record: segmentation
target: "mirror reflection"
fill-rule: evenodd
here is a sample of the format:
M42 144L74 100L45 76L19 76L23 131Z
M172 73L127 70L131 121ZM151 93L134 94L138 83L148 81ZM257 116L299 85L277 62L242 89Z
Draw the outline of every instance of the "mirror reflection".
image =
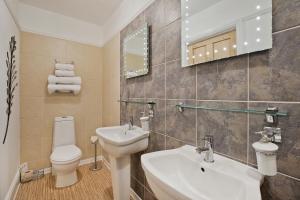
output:
M188 66L243 54L272 48L272 0L188 0L181 0L182 20L182 67Z
M125 78L130 78L147 74L148 72L148 27L146 23L145 25L140 28L130 35L124 39L123 47L124 49L123 53L124 59Z

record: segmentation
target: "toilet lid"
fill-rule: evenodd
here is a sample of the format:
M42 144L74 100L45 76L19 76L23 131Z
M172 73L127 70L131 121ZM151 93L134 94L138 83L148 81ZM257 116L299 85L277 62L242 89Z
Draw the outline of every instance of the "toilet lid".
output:
M74 145L65 145L67 146L63 146L55 147L55 148L53 152L50 157L51 161L60 162L72 161L77 159L81 157L81 153L82 154L80 149Z

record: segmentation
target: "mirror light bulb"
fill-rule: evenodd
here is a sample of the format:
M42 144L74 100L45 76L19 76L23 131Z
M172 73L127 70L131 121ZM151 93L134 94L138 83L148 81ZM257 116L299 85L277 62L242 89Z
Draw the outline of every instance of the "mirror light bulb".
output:
M259 27L257 27L256 30L259 31L262 29Z
M262 39L258 38L257 37L256 42L260 42L261 40Z
M262 7L259 5L257 5L256 8L258 10Z
M247 40L246 42L245 40L244 45L247 46L248 44Z
M261 18L262 17L258 16L257 15L256 20L260 20Z

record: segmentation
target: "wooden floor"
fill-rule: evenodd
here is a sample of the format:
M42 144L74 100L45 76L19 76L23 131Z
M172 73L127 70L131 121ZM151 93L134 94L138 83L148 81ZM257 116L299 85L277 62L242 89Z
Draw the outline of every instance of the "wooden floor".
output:
M110 172L104 165L102 169L94 172L89 170L89 165L85 165L78 168L78 172L79 182L69 187L64 188L60 189L56 189L55 186L54 177L49 174L42 178L38 180L27 183L21 184L21 185L16 196L16 200L111 200L113 199L111 179Z

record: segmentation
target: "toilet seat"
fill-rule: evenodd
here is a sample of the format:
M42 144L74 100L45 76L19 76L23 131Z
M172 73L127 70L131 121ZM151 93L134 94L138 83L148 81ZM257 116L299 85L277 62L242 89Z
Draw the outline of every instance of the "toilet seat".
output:
M64 146L59 146L54 149L50 157L51 161L51 163L58 164L63 164L70 163L76 161L81 158L82 153L80 149L77 146L73 145L66 145Z

